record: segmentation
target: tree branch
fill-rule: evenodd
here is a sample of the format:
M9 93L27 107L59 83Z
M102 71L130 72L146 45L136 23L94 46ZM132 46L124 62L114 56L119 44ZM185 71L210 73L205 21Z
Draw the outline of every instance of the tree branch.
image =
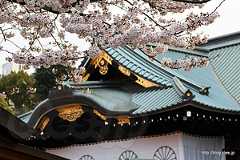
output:
M210 14L210 15L216 12L217 10L226 0L222 0L219 4Z
M205 3L211 0L173 0L171 1L182 2L186 3L199 4ZM48 6L45 6L40 8L42 9L55 14L60 14L60 12ZM16 3L23 6L26 5L27 5L24 1L24 0L23 1L15 0L5 0L12 3ZM69 5L71 6L68 7L75 7L78 3L79 5L79 1L81 0L77 0L77 1ZM98 2L102 1L100 0L90 0L91 3ZM64 13L72 13L70 12L72 11L68 10ZM146 2L148 1L144 0L142 1ZM39 6L34 6L37 7L41 7Z
M3 36L5 42L7 40L4 32L1 26L0 29Z

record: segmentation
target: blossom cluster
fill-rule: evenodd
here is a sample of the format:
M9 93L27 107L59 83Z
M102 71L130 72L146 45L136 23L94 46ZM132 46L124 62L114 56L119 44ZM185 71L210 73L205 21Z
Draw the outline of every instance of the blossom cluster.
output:
M199 67L206 67L208 64L208 59L205 57L192 57L194 58L189 58L183 59L173 60L169 58L163 58L161 62L161 64L165 67L171 68L174 69L183 69L187 71L191 70L192 68Z
M14 52L7 60L12 60L16 63L37 67L41 66L48 67L51 65L62 64L72 67L82 54L92 57L100 51L109 47L114 48L127 45L134 48L142 48L149 57L153 57L160 53L167 52L168 46L177 47L193 48L198 45L207 41L206 37L202 35L197 35L193 32L200 27L211 24L218 16L217 12L207 13L198 13L200 14L191 13L182 20L175 18L170 18L169 13L174 14L178 14L195 7L202 7L202 5L171 1L167 0L103 0L99 1L81 0L13 0L0 0L1 11L0 14L0 39L6 41L13 36L12 32L7 31L6 26L11 25L13 32L19 31L22 37L29 41L29 46L20 46L18 52ZM162 63L166 66L172 68L183 68L188 69L205 65L207 60L203 57L202 59L180 60L176 61L166 60ZM62 47L66 46L65 35L68 32L78 35L79 38L84 39L91 45L87 51L81 52L77 46L71 47ZM50 38L55 47L49 48L41 43ZM122 13L117 13L113 11L113 7L121 9Z
M78 60L79 54L76 50L76 48L69 48L60 51L56 51L49 49L45 50L42 54L34 56L34 55L29 53L25 53L25 50L22 51L12 55L14 57L12 57L15 63L22 64L27 68L30 66L39 67L37 66L42 66L46 68L50 67L50 65L55 65L60 64L66 66L74 66L76 60ZM9 59L8 57L8 60L12 60L11 58Z

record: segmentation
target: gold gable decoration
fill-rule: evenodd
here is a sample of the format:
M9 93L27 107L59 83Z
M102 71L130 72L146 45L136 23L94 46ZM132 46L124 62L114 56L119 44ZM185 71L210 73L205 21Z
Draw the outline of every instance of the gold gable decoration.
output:
M58 115L58 116L64 120L66 120L70 122L77 121L75 120L79 118L83 115L84 111L82 108L83 107L78 104L70 104L72 105L67 105L60 107L62 108L57 109Z
M94 59L91 61L91 65L94 66L95 70L97 68L99 68L99 72L101 75L105 75L107 74L109 69L108 66L109 64L112 65L112 60L113 60L105 51L101 51L100 53L96 55ZM118 70L123 74L129 77L131 74L135 76L136 76L137 80L135 82L146 88L153 87L158 87L159 85L143 78L134 73L133 73L128 69L121 65L118 65ZM90 74L86 74L84 77L84 80L87 80L89 78Z
M112 65L112 59L105 51L101 51L91 62L92 66L93 64L96 70L97 67L99 67L99 73L102 75L106 75L108 72L108 64Z

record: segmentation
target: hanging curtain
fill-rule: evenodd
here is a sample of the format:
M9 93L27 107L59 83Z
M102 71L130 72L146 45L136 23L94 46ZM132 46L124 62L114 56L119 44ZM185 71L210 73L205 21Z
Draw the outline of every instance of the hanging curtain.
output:
M224 137L200 137L187 135L183 135L183 144L184 156L184 160L226 160L224 151L223 153L224 147Z

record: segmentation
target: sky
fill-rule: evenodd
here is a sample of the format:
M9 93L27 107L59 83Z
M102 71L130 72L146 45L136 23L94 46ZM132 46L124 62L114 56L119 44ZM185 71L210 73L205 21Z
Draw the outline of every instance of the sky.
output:
M206 27L202 28L201 29L200 31L204 34L208 35L210 39L211 38L217 37L223 35L232 33L240 31L240 21L238 17L239 15L240 17L240 0L225 0L225 1L217 11L219 12L220 16L220 17L216 19L214 23ZM212 0L206 4L202 10L211 12L212 11L217 7L222 0ZM0 55L0 75L2 72L2 64L6 63L4 55ZM79 43L84 43L75 37L77 37L78 36L68 36L68 40ZM18 35L17 38L13 41L18 44L22 44L23 43L23 39L21 39ZM11 48L11 50L13 46L8 46L8 45L4 47ZM85 46L87 45L82 45L84 50Z
M238 0L226 0L220 7L218 10L220 16L214 23L207 27L203 29L203 32L209 35L210 38L217 37L222 35L240 31L240 21L238 17L239 15L240 17L240 1ZM211 0L211 1L207 3L207 4L204 8L204 10L212 10L222 1L220 0Z

